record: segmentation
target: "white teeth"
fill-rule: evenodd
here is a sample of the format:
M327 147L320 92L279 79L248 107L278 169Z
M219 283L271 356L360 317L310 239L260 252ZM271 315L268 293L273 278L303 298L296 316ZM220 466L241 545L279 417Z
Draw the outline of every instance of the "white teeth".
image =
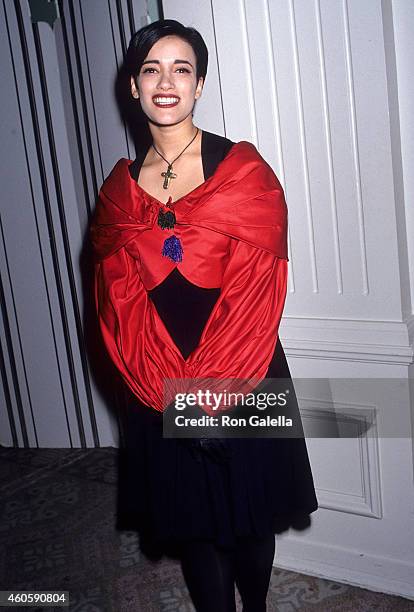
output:
M171 98L161 97L159 98L154 98L154 102L158 104L171 104L179 101L179 99L177 98Z

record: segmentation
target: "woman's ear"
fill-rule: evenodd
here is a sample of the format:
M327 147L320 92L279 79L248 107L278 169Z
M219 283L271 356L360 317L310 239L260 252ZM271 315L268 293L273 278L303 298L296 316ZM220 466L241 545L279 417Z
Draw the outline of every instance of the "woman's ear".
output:
M133 98L138 99L139 97L138 89L136 83L136 78L131 75L130 79L131 89L131 93Z
M201 95L204 83L204 81L203 77L200 77L196 88L195 95L195 99L198 99Z

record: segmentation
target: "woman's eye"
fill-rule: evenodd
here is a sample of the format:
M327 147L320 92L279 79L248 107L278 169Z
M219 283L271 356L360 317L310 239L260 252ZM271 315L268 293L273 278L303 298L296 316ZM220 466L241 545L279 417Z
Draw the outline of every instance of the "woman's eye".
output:
M156 69L151 67L146 67L148 68L144 68L142 71L143 74L148 73L152 73L156 72ZM190 70L186 68L182 67L178 68L177 68L176 72L186 73L190 73Z

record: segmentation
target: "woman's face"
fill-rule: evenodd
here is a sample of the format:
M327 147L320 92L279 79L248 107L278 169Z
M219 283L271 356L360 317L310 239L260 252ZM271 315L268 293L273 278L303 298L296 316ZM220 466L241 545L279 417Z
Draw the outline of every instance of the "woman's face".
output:
M131 91L133 98L140 99L142 110L151 122L161 125L170 125L182 122L191 114L196 99L200 97L203 84L202 76L197 83L196 74L196 57L191 45L175 35L163 37L154 44L146 57L137 77L137 85L131 76Z

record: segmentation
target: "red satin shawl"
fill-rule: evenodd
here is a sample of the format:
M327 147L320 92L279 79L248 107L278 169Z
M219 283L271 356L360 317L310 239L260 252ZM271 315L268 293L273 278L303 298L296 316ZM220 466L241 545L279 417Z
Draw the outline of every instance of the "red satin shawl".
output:
M124 158L119 160L101 187L90 230L95 259L95 300L99 324L104 342L112 360L130 389L143 403L160 412L164 411L171 399L165 396L165 379L249 379L262 380L266 375L276 344L279 325L286 297L287 279L287 209L282 188L274 173L252 144L243 141L234 145L209 179L173 204L177 222L173 230L162 230L157 223L160 202L145 191L131 178L128 167L133 162ZM202 287L221 287L220 295L203 330L198 346L185 361L169 334L147 292L160 283L175 266L190 281ZM183 262L176 263L161 255L164 240L173 234L180 238L183 248Z

